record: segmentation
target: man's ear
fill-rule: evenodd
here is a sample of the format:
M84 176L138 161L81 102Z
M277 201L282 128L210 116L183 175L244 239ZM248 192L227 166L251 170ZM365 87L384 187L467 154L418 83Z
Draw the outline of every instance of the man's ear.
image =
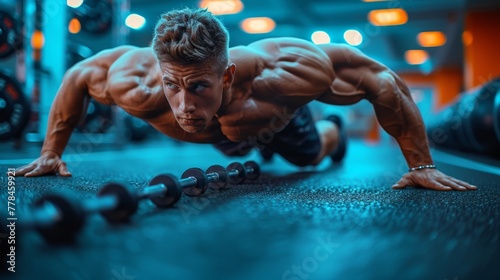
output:
M223 89L226 90L230 88L233 81L236 67L234 63L230 65L229 65L224 72L223 77Z

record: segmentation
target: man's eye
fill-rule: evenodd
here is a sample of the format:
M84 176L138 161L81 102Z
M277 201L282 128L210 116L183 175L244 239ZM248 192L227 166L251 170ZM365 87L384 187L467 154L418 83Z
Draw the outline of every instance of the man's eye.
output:
M195 85L193 88L195 91L201 91L205 89L206 87L207 86L200 84Z
M177 86L171 83L166 83L166 87L171 90L175 90L177 87Z
M196 90L199 91L205 89L205 86L203 85L196 85Z

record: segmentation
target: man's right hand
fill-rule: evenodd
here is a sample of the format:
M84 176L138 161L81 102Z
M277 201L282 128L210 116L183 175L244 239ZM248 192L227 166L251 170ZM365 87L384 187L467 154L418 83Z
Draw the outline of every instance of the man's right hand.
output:
M71 176L71 173L67 169L66 163L61 159L59 155L51 151L43 153L40 157L29 164L15 169L15 176L36 177L34 176L50 175L59 174L60 176L67 177Z

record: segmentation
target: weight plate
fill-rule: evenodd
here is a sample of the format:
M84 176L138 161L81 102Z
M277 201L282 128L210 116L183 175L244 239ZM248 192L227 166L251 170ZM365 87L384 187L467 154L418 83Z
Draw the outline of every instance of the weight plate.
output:
M206 191L208 187L208 180L207 176L203 170L198 168L190 168L183 173L181 177L183 179L187 178L192 177L196 178L197 182L195 185L183 188L183 191L186 195L191 196L199 196L206 192Z
M154 185L163 184L167 187L167 191L164 196L159 196L151 197L150 200L158 207L162 208L166 208L171 206L175 204L180 198L182 193L181 188L176 177L170 174L162 174L157 176L152 179L149 185Z
M233 184L239 184L245 181L246 177L246 172L245 168L241 163L237 162L232 162L234 163L229 164L227 168L226 169L230 175L233 170L237 170L238 171L238 175L234 176L230 176L230 183Z
M248 161L244 163L244 165L247 170L250 169L251 171L252 172L247 172L247 179L252 180L253 180L257 179L260 175L260 168L258 164L254 161Z
M227 174L226 170L223 166L219 165L212 165L206 170L206 174L213 173L217 173L220 179L215 182L210 182L208 183L208 187L215 190L226 188L229 183L229 178Z
M4 11L0 11L0 58L5 58L11 55L18 49L21 47L21 42L22 42L20 34L19 27L15 18Z
M112 22L112 5L111 1L107 0L85 0L82 5L77 8L72 10L76 18L80 21L82 29L90 33L98 34L103 33L110 29Z
M81 208L78 199L74 195L64 192L65 193L51 194L47 195L35 201L34 206L36 210L42 208L45 203L51 203L58 211L59 217L47 226L37 227L38 232L41 234L48 243L65 243L72 242L75 236L82 228L86 220L85 214Z
M114 209L110 209L99 212L109 223L121 223L129 221L130 217L136 212L138 208L139 200L136 195L135 190L123 183L111 182L101 188L97 194L98 197L105 196L114 196L118 198L118 203Z
M11 75L4 71L0 71L0 140L5 140L15 136L19 136L26 126L28 124L31 112L31 104L26 98L19 83Z

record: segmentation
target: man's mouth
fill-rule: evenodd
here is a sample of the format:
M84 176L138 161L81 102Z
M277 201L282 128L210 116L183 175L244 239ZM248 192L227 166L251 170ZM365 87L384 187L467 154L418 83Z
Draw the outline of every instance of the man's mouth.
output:
M203 120L204 119L194 118L185 118L179 117L178 119L179 123L183 125L194 126L202 124Z

